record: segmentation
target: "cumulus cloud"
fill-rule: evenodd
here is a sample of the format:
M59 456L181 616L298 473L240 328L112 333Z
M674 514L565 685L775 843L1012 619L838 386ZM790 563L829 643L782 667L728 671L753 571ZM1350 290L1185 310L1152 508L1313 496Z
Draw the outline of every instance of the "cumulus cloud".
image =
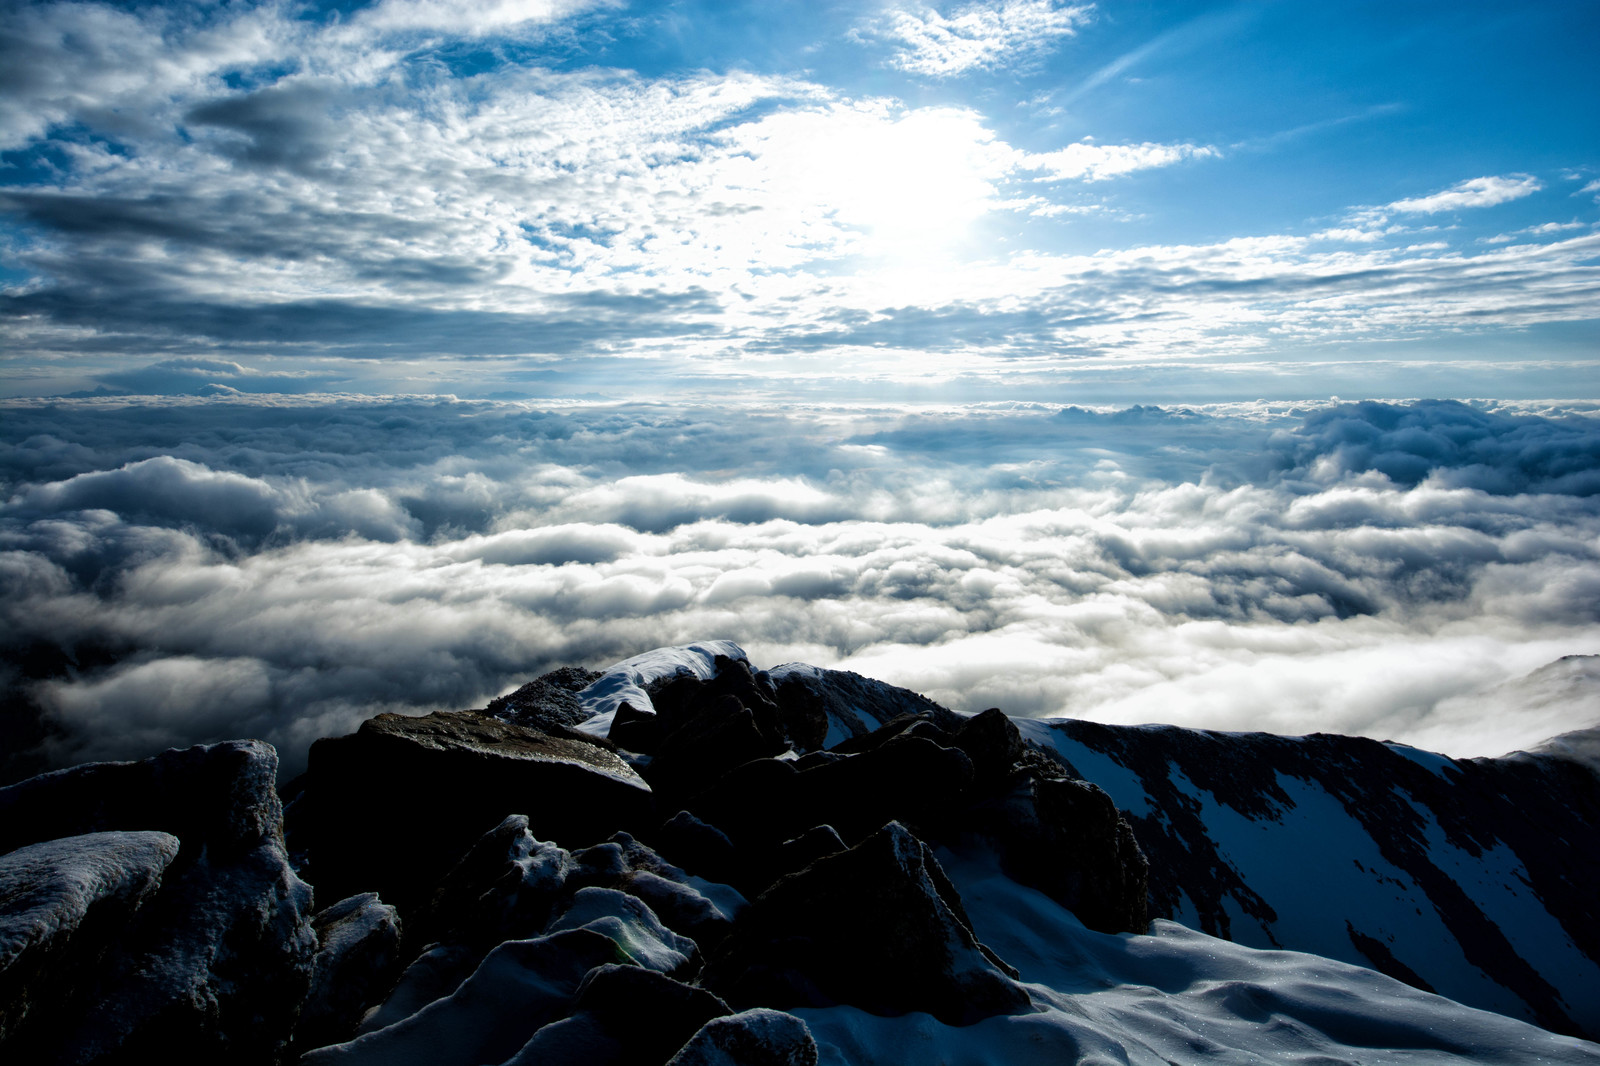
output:
M1533 698L1524 716L1489 715L1490 691L1565 655L1600 651L1600 484L1593 479L1600 433L1592 413L1441 403L1102 409L1021 404L946 409L681 407L277 400L215 403L98 401L9 407L1 449L0 646L13 685L50 727L34 732L52 760L134 756L167 745L251 732L281 745L291 770L316 736L345 731L370 713L474 706L557 664L601 666L649 647L712 637L739 639L763 665L796 659L885 677L958 707L1239 729L1347 731L1428 743L1462 755L1536 743L1550 728L1585 726L1579 698Z
M880 37L896 44L888 62L894 67L925 76L948 77L977 69L993 68L1018 57L1039 52L1063 37L1072 36L1092 15L1094 4L1063 6L1054 0L1003 0L999 2L971 3L945 14L932 6L896 10L857 29L862 37Z
M1493 206L1528 196L1545 188L1538 179L1528 175L1488 176L1465 180L1443 191L1426 196L1393 201L1386 209L1398 212L1427 214L1463 209Z

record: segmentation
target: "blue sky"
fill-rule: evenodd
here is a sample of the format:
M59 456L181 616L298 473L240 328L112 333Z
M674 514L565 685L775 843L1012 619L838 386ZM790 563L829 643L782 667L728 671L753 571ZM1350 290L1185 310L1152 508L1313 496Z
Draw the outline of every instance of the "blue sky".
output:
M1577 399L1600 393L1600 71L1600 9L1589 3L1374 3L669 3L533 0L457 6L433 0L382 0L379 4L6 4L0 35L1 392L5 394L279 392L440 393L507 397L723 395L768 398L1206 402L1254 398L1456 396Z

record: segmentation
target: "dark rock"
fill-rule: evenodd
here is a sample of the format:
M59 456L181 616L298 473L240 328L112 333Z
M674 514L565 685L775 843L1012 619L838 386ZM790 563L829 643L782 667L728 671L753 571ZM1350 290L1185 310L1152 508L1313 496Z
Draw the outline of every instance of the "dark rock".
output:
M820 858L846 850L848 846L832 826L818 825L772 848L763 850L749 849L747 860L737 875L749 895L759 895L780 878L799 871Z
M974 786L981 791L988 791L1002 786L1010 776L1018 761L1024 757L1025 745L1015 723L998 708L991 708L966 720L955 734L954 742L974 762Z
M773 699L769 681L752 673L748 662L718 655L714 660L715 674L710 680L702 680L690 674L681 674L652 683L647 689L661 723L663 742L683 724L690 721L703 710L729 696L750 712L753 723L775 753L787 750L792 743L784 727L780 709Z
M541 1027L516 1055L506 1061L502 1066L618 1066L637 1061L629 1058L620 1033L609 1028L596 1016L587 1012L579 1012Z
M779 876L801 870L818 859L847 850L847 845L835 829L829 825L818 825L780 845L774 857Z
M302 1066L320 1066L417 1062L437 1066L479 1066L484 1063L501 1063L521 1049L539 1028L568 1014L583 976L597 966L622 960L616 942L592 929L573 929L530 940L510 941L494 949L458 989L385 1027L369 1031L351 1041L311 1051L302 1058Z
M850 672L791 664L767 672L783 720L801 753L822 748L830 734L841 739L871 732L904 713L929 720L949 733L960 727L961 717L922 695Z
M635 708L631 703L623 701L614 713L612 722L607 735L609 740L619 747L632 752L650 755L655 753L661 741L661 721L657 714Z
M387 713L366 721L354 735L317 741L311 748L305 796L294 805L297 839L305 844L311 875L321 890L337 897L374 889L407 914L430 897L435 886L482 834L513 812L528 811L533 835L570 846L602 839L621 828L649 823L652 803L649 787L620 757L595 746L518 726L475 712L454 712L411 718ZM405 847L396 847L383 825L405 826Z
M691 810L696 818L724 833L738 848L771 846L816 823L816 819L805 820L805 815L796 808L795 780L799 774L792 763L776 759L761 759L741 765L695 798ZM792 825L797 821L805 821L805 825Z
M616 884L615 888L644 901L668 928L693 940L705 954L713 951L731 931L733 923L712 901L693 887L645 870L637 870L623 876Z
M828 765L817 766L795 775L792 805L775 822L789 837L819 823L831 824L848 843L858 841L890 820L898 820L926 833L960 809L973 778L972 761L958 749L944 747L922 736L897 736L877 748Z
M355 1030L358 1036L385 1028L416 1013L431 1003L452 994L475 970L487 954L481 948L453 944L431 946L407 965L390 993L379 1005L369 1010Z
M368 1008L391 990L399 969L401 930L397 910L381 902L375 893L367 893L341 901L317 913L311 920L320 944L313 962L310 983L295 1035L295 1046L300 1052L350 1039Z
M1031 1002L1010 968L977 940L957 893L925 845L897 823L891 823L852 849L817 861L798 874L781 879L751 905L704 974L702 983L737 1007L768 1006L779 1008L847 1004L885 1016L925 1010L948 1024L965 1025L993 1015L1026 1010Z
M278 758L271 746L252 740L169 751L138 763L91 764L49 774L0 790L0 831L17 847L39 837L119 830L160 830L178 837L179 852L164 874L160 888L130 919L98 967L63 1000L33 1011L21 1040L29 1050L22 1059L64 1062L133 1061L152 1056L200 1061L273 1063L285 1049L308 984L317 941L309 922L311 889L291 871L283 845L280 804L274 787Z
M652 787L664 796L681 800L703 791L735 768L753 760L775 756L787 750L786 744L765 734L757 725L755 714L731 694L723 694L689 712L683 712L675 727L665 733L652 760L643 772ZM696 678L675 678L675 684L702 684Z
M726 834L687 811L680 811L650 835L662 852L690 872L714 881L726 881L738 867L737 854L733 844Z
M282 807L276 792L277 754L271 746L259 741L233 741L172 750L142 761L90 763L45 774L0 789L0 854L36 842L100 831L159 830L179 837L184 864L192 860L191 852L207 851L213 862L242 854L268 841L282 841Z
M973 805L963 816L962 825L989 843L998 853L1004 873L1020 883L1039 889L1073 912L1089 928L1102 932L1145 932L1148 926L1147 864L1130 828L1106 793L1088 782L1061 778L1039 779L1027 774L1018 778L1009 794Z
M809 752L794 761L795 769L803 771L818 766L840 761L848 756L831 751L818 750Z
M840 742L829 749L830 753L841 755L852 755L876 750L895 737L906 735L922 736L944 747L954 746L953 736L928 719L915 715L903 713L869 732L856 735Z
M612 1063L660 1064L673 1055L709 1020L732 1013L724 1002L710 992L682 983L658 973L632 966L604 965L588 973L580 987L571 1017L542 1029L508 1065L601 1066Z
M525 814L508 815L497 827L479 839L444 878L428 904L419 909L406 931L413 955L423 944L449 942L477 945L485 951L501 941L535 936L544 930L564 890L567 877L577 865L567 850L532 837Z
M35 1002L48 1009L67 995L118 941L128 919L159 887L163 873L179 852L178 838L162 832L99 832L33 844L0 856L0 1048L19 1030Z
M545 674L510 693L491 701L485 709L486 714L516 724L547 731L554 727L574 727L584 720L586 714L575 695L600 677L600 673L575 667L565 667Z
M669 1062L666 1066L817 1066L818 1051L814 1038L804 1021L794 1015L765 1008L756 1008L707 1022Z
M550 932L583 928L599 932L613 940L622 952L618 957L607 961L626 962L672 975L688 973L698 967L699 951L694 941L669 929L645 902L637 897L614 889L587 886L577 892L568 906L550 925Z

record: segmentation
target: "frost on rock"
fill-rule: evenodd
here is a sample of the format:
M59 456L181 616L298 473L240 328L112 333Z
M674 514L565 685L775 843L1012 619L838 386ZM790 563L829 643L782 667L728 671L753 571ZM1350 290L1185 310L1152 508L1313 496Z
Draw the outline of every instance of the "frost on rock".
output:
M765 1008L756 1008L709 1021L668 1061L667 1066L816 1066L818 1059L817 1045L806 1023L795 1015Z
M0 856L0 1042L19 1029L33 1003L52 1004L70 991L82 971L92 971L116 940L126 919L160 887L162 874L179 852L178 838L162 832L99 832L36 843Z
M627 960L646 968L669 974L684 970L699 952L695 942L668 929L645 902L637 897L612 889L589 887L580 890L574 897L571 906L550 925L550 932L583 928L598 932L612 939L626 955Z
M0 834L13 849L45 839L105 831L156 830L176 836L180 846L153 896L132 915L98 966L62 1000L36 1008L18 1044L26 1059L72 1063L149 1054L241 1063L273 1063L286 1047L309 980L316 939L309 922L311 890L289 867L282 838L281 807L275 789L277 753L261 741L237 741L166 752L141 762L92 764L47 774L0 790Z
M713 994L658 973L635 966L609 964L598 967L583 978L571 1016L544 1027L504 1066L606 1066L663 1062L686 1042L707 1020L730 1013L726 1004Z
M339 902L317 913L311 921L321 943L313 962L311 980L296 1032L296 1046L303 1050L344 1040L351 1036L367 1008L392 987L399 958L400 924L396 909L381 902L376 893L364 893Z
M413 719L388 713L369 719L352 735L320 740L311 747L304 791L293 810L296 839L306 847L310 877L320 889L336 897L374 890L409 918L474 843L513 813L527 813L532 833L542 840L558 840L571 848L604 839L620 828L649 820L654 807L650 787L601 740L552 735L475 712L441 712ZM379 825L404 825L408 846L398 849Z
M572 929L529 940L507 942L494 949L458 989L389 1026L366 1033L346 1043L314 1050L303 1057L302 1066L329 1066L333 1064L467 1066L503 1062L519 1050L539 1028L568 1014L584 975L597 966L623 960L624 954L613 940L591 929Z

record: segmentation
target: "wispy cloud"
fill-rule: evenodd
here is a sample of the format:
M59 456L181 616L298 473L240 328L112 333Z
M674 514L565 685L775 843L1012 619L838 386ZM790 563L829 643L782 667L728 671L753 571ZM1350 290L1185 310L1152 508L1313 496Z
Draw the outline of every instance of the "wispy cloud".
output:
M1426 196L1395 201L1387 205L1387 210L1399 212L1428 214L1455 210L1493 206L1525 197L1545 188L1537 178L1526 175L1488 176L1465 180L1443 191Z
M1215 158L1221 154L1214 147L1189 144L1160 144L1154 143L1107 145L1080 142L1055 151L1030 155L1023 165L1025 169L1045 171L1052 180L1077 179L1093 182L1105 180L1140 170L1162 167L1198 158Z
M889 64L912 73L941 78L998 66L1040 52L1062 38L1073 35L1092 16L1093 4L1063 6L1054 0L1001 0L966 4L947 15L930 6L893 11L858 28L859 36L883 38L895 44Z

